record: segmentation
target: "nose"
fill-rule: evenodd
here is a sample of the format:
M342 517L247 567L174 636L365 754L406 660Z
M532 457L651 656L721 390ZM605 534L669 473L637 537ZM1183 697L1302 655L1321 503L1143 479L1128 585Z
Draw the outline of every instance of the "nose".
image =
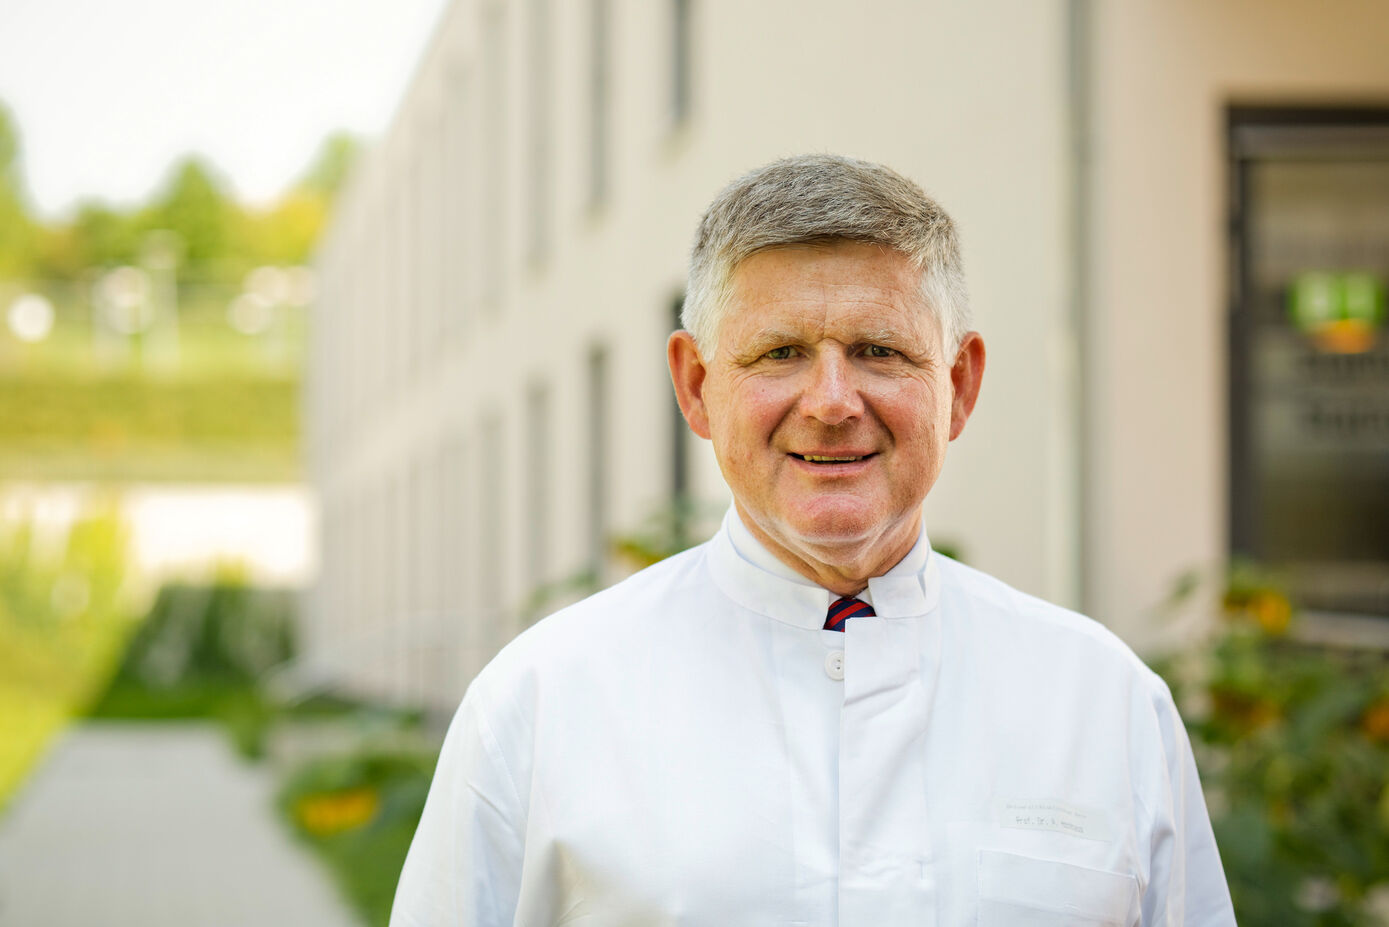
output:
M808 373L809 380L801 396L801 407L804 414L827 425L839 425L862 415L864 410L852 363L843 350L831 349L819 352Z

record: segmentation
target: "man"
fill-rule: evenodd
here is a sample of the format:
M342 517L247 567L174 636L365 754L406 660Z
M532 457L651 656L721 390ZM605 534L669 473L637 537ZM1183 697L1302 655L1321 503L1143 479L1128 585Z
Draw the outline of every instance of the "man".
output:
M714 539L546 619L511 643L473 682L450 729L391 916L395 925L797 925L1234 924L1231 907L1185 733L1164 684L1095 622L1027 596L930 551L920 507L976 403L986 355L970 323L952 221L910 181L879 165L813 155L772 163L722 190L703 218L692 257L684 327L669 339L668 359L678 401L693 432L711 441L735 502Z

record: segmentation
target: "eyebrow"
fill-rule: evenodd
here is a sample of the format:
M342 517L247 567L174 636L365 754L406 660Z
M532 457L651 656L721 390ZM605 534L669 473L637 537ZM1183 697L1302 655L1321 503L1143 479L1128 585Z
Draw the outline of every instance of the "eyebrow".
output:
M864 332L860 340L864 343L875 344L880 344L887 347L902 345L906 340L898 330L892 329L877 329Z
M759 354L772 347L789 344L800 344L804 339L802 335L785 330L777 329L763 329L755 333L746 343L746 350L750 352L754 351Z
M738 351L739 355L758 356L770 349L784 345L802 344L805 340L804 333L774 328L758 330ZM897 349L905 349L915 347L910 337L895 329L881 328L864 331L855 340L855 344L876 344Z

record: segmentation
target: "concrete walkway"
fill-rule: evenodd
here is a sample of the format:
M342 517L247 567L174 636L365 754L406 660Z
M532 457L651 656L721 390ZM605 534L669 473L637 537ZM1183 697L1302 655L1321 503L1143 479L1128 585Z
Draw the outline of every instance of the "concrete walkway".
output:
M0 926L21 927L357 927L355 916L339 898L324 868L294 841L272 807L274 783L266 768L245 764L234 754L220 729L200 725L126 723L78 726L69 730L52 750L0 822Z

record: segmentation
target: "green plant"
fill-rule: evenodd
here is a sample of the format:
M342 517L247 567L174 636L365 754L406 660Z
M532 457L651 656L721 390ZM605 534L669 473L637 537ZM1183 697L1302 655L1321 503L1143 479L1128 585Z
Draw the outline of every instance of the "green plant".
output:
M0 806L4 805L42 752L45 745L73 713L80 713L108 679L133 625L126 530L112 506L100 502L65 529L23 518L0 525L0 731Z
M298 836L325 860L344 893L368 924L386 926L401 869L422 812L437 759L437 753L365 749L351 753L312 760L295 773L280 790L279 808Z
M1375 923L1370 909L1389 893L1389 662L1384 653L1317 646L1296 639L1298 610L1273 574L1249 563L1235 563L1221 576L1216 624L1208 639L1156 663L1182 708L1196 752L1239 922L1246 927L1364 925ZM1180 606L1203 588L1187 576L1168 604Z
M90 714L100 718L214 719L223 723L240 753L252 759L263 755L266 736L279 711L258 686L265 671L293 656L293 595L289 590L256 589L231 576L209 585L170 584L162 588L139 631L133 637L116 674Z

